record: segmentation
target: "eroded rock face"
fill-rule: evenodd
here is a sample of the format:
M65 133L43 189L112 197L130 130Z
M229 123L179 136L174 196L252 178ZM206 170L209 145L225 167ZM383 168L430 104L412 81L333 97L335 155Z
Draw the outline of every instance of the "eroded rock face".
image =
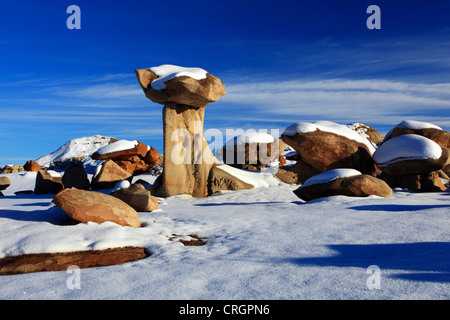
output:
M166 69L166 65L154 68L135 70L138 80L147 98L154 102L164 105L163 110L164 157L163 163L164 167L161 180L161 185L156 191L157 196L166 197L181 194L187 194L197 197L204 197L208 195L208 179L210 175L211 168L220 163L212 152L203 136L204 114L204 108L210 103L216 101L227 92L221 80L205 72L198 78L189 76L190 70L181 68L181 72L174 75L164 82L164 86L154 89L151 84L160 77L167 78L165 72L157 74L160 69L172 70L173 65Z
M382 180L366 174L362 174L349 177L338 178L331 181L304 186L302 186L293 192L300 198L305 201L308 201L319 198L332 196L336 195L340 195L356 197L366 197L372 195L388 198L392 197L392 189L387 183Z
M53 202L73 219L80 222L87 222L89 221L99 223L110 221L118 224L122 226L139 227L141 226L140 218L135 209L130 206L121 200L115 197L98 192L81 190L73 188L65 189L55 195Z

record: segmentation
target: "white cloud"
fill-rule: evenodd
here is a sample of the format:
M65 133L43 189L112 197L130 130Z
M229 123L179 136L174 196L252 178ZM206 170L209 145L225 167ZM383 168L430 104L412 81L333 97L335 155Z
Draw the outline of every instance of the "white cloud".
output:
M293 122L300 121L302 117L349 122L354 121L367 122L383 124L399 122L406 118L413 119L438 122L450 128L450 83L427 84L382 80L359 80L333 79L329 80L313 81L301 80L274 82L249 82L230 85L226 86L228 94L221 99L221 103L233 106L245 106L245 110L253 109L257 118L264 117L289 120Z

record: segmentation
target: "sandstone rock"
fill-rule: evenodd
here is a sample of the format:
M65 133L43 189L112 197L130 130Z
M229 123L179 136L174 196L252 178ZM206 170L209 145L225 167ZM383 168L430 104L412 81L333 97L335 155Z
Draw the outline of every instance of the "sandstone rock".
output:
M359 123L353 123L349 125L346 125L351 129L366 137L375 147L378 147L382 143L384 139L383 135L382 135L376 131L373 127Z
M3 190L7 189L10 186L11 182L9 178L5 176L0 176L0 191Z
M401 175L424 174L443 169L448 163L450 154L448 148L442 148L435 142L425 137L413 134L408 134L389 139L382 144L373 155L374 160L378 167L384 172L389 175Z
M439 145L444 148L450 148L450 132L446 132L439 127L435 125L429 123L418 121L407 120L400 123L393 128L386 136L385 141L403 135L409 134L413 134L423 136L435 142Z
M208 179L211 168L218 163L203 136L204 112L206 105L217 100L226 93L223 83L217 78L200 69L201 76L197 78L198 68L193 73L191 68L186 69L165 65L156 68L135 70L138 80L147 98L154 102L163 104L164 164L164 169L161 180L161 185L156 192L157 196L166 197L181 194L187 194L197 197L204 197L208 195ZM155 89L153 83L159 79L165 81ZM175 68L177 72L172 72Z
M55 194L61 191L64 187L62 183L62 179L61 175L53 171L47 170L49 171L42 171L42 170L37 173L36 178L34 193L37 195L42 194Z
M297 196L304 201L308 201L319 198L337 195L341 195L355 197L366 197L372 195L388 198L392 196L392 190L387 183L382 180L366 174L358 174L340 177L340 174L336 175L337 178L328 178L322 181L320 176L325 175L331 175L335 172L342 169L338 169L336 170L332 170L311 178L312 179L318 179L318 182L308 183L309 179L304 184L294 191Z
M15 165L7 165L3 169L2 168L3 174L15 173L20 172L24 170L23 166Z
M199 108L202 108L211 103L216 101L226 93L223 83L216 77L208 73L204 73L205 78L197 80L190 76L173 74L174 75L164 82L166 88L159 90L153 89L152 82L161 77L158 71L169 65L162 66L148 69L140 69L135 71L140 84L146 96L153 102L165 105L170 102L181 105L186 105Z
M227 142L217 154L221 156L225 164L238 168L252 170L259 170L266 167L270 163L276 160L279 160L285 148L285 143L267 133L255 132L250 134L245 133Z
M118 224L122 226L140 227L141 225L140 219L136 211L126 203L115 197L98 192L92 191L88 191L72 188L70 189L65 189L55 195L53 202L60 208L67 213L70 218L80 222L87 222L89 221L99 223L110 221Z
M142 184L136 183L129 187L117 190L109 194L123 201L139 212L150 212L155 210L159 208L159 204L157 199L151 195L150 191L146 190Z
M91 158L95 160L115 160L113 161L125 160L135 156L145 157L148 148L143 142L137 141L118 140L106 146L99 149L93 154L92 154Z
M94 176L91 182L91 187L95 190L113 188L117 182L129 179L132 177L132 174L123 169L117 165L114 161L110 160L106 160L102 165L100 170L98 174Z
M407 189L411 191L418 192L437 192L444 191L447 189L440 178L438 172L434 172L426 173L418 175L417 174L403 175L389 175L383 172L377 177L384 181L392 188L398 188Z
M289 128L281 135L281 139L287 144L294 148L297 153L297 166L291 169L299 169L298 176L299 182L303 182L314 175L334 169L341 168L352 168L366 174L373 174L376 170L371 154L373 150L368 141L365 143L357 133L345 127L348 130L354 133L360 140L353 140L343 135L328 131L323 131L319 129L295 132L287 132ZM323 128L319 125L318 128Z
M75 166L71 166L65 171L63 176L62 178L62 182L65 188L75 188L83 190L89 190L90 188L90 183L86 170L82 167Z
M41 166L36 162L31 160L29 162L28 160L24 166L23 165L24 170L32 172L39 172L41 170Z
M208 179L209 182L208 185L209 194L213 194L219 191L226 190L231 190L233 191L238 190L251 189L255 186L245 182L234 176L221 169L220 170L220 166L214 166L210 171L210 175Z
M0 275L11 275L31 273L35 272L54 271L65 271L69 267L74 265L80 268L88 268L115 265L134 261L145 258L148 256L144 248L136 247L125 247L121 248L114 248L103 250L93 250L58 253L49 253L27 254L16 256L12 256L0 259Z

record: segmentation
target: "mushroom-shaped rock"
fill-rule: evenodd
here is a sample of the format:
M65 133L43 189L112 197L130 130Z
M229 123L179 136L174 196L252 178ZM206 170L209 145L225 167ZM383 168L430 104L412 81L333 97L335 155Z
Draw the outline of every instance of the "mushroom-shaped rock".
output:
M187 194L197 197L203 197L208 195L208 179L211 168L219 163L213 154L203 136L204 114L204 107L210 103L216 101L226 93L223 83L217 78L211 75L201 68L186 68L170 65L163 65L146 69L139 69L135 71L139 82L146 96L152 101L164 105L163 112L164 158L163 162L164 170L162 174L161 184L156 192L157 196L166 197L181 194Z
M216 101L226 93L225 87L219 79L200 68L188 68L165 64L160 66L144 69L139 69L135 71L145 95L154 102L165 105L170 102L195 107L204 107L208 104Z
M449 157L449 152L447 148L442 148L435 142L423 136L412 134L408 134L392 138L384 142L376 151L373 156L375 162L380 169L385 173L389 175L414 175L428 173L442 169L447 164Z
M11 182L9 178L5 176L0 176L0 191L3 190L7 189L10 186Z
M388 198L392 196L392 190L387 183L382 180L366 174L362 174L358 171L353 169L334 169L314 176L307 180L304 184L294 191L297 196L304 201L308 201L319 198L340 195L356 197L366 197L372 195Z
M123 201L115 197L98 192L81 190L74 188L64 189L53 197L53 202L73 219L80 222L93 222L100 223L110 221L118 224L122 226L140 227L141 225L140 218L135 210Z

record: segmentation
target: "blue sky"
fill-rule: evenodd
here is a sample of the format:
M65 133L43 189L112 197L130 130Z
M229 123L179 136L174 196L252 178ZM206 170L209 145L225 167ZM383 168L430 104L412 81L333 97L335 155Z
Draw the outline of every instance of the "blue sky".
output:
M1 4L0 15L0 166L12 163L21 164L49 153L71 139L97 134L132 140L136 139L153 146L162 152L162 106L146 99L134 75L135 69L167 64L203 68L223 81L228 94L206 108L205 129L278 129L282 131L293 122L327 120L343 123L359 122L374 126L382 134L402 120L410 119L431 122L450 131L450 1L369 1L355 0L327 1L314 0L267 1L263 0L217 1L207 0L125 1L43 0L39 1L8 1ZM370 30L366 27L367 7L373 3L381 8L381 30ZM68 30L66 8L73 3L81 8L81 30Z

